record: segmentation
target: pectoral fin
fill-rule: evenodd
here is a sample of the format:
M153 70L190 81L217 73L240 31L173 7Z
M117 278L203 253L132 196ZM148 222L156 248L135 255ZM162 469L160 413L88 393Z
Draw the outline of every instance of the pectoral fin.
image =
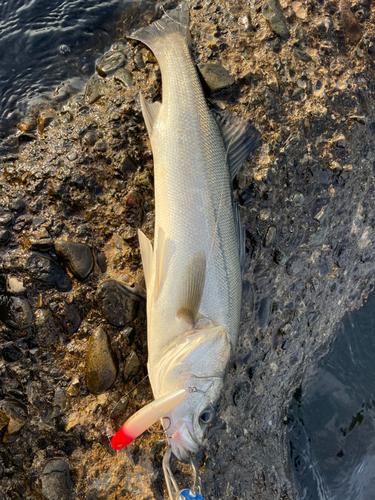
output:
M157 102L152 102L146 101L144 97L140 93L140 99L142 112L146 125L148 133L151 138L152 135L153 127L161 107L161 103L156 101Z
M206 258L204 252L200 251L193 255L189 260L185 271L181 280L180 290L177 299L177 310L176 317L179 319L183 319L191 325L195 323L202 297L205 284L206 268Z

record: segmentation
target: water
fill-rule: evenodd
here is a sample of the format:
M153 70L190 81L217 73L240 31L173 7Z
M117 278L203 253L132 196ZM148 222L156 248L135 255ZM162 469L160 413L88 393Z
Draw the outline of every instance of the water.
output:
M297 391L290 408L290 423L291 459L299 500L374 500L375 494L375 297L374 293L369 296L368 302L341 325L340 332L329 353L319 363L318 370L308 376L302 391Z
M124 35L124 20L128 17L139 15L140 10L151 4L151 0L105 0L0 0L0 141L10 134L15 132L21 119L37 105L45 104L46 108L56 106L56 101L64 101L72 94L82 89L95 69L95 60L117 40Z

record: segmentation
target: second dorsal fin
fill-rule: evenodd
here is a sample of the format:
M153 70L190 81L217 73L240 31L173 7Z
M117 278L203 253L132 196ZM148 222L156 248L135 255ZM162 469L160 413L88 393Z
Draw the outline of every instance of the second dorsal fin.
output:
M182 277L180 289L177 298L177 309L176 318L185 320L188 324L192 325L195 323L201 302L202 297L205 284L206 270L206 258L203 251L199 251L190 258L187 264L186 269Z
M226 111L220 110L221 111L212 110L213 114L220 129L225 146L227 150L227 160L230 170L230 176L232 181L235 177L244 161L258 143L260 139L260 134L250 120L243 119Z

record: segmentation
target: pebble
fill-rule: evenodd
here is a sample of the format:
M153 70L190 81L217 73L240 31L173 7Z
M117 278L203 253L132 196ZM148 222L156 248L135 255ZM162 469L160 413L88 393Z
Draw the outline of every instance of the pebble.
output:
M100 308L103 314L110 324L118 327L126 325L135 319L139 306L139 300L132 290L119 281L111 279L104 282L100 287L97 294L97 300Z
M212 93L230 86L236 81L234 79L219 61L214 63L202 63L198 65L199 70Z
M21 197L17 197L13 199L12 199L10 203L9 204L9 209L14 212L20 213L24 211L26 206L25 200Z
M54 248L57 256L60 258L72 274L77 278L81 280L86 279L92 270L94 262L91 250L86 244L60 240L55 242Z
M126 382L133 377L139 372L141 365L140 361L135 351L132 350L128 356L127 356L124 367L123 372L124 381Z
M29 240L34 250L40 250L44 251L49 249L53 247L53 240L45 227L40 227L33 231L30 236Z
M12 400L1 400L0 414L0 418L1 426L7 425L5 433L2 439L3 443L11 443L16 440L16 436L22 429L26 423L27 419L27 414L25 410L23 405Z
M124 68L120 68L115 72L114 76L114 80L120 83L126 87L130 89L133 85L132 79L132 75L130 71Z
M103 327L99 327L90 337L88 345L86 365L86 377L87 387L90 392L94 394L99 394L105 391L111 387L115 380L117 375L117 368L115 359L110 344L108 336Z
M264 17L267 21L271 29L278 35L282 38L288 39L290 34L288 27L285 21L283 11L281 6L278 0L269 0L263 4L262 9L262 13Z
M10 327L20 330L24 330L33 325L34 321L33 311L30 304L26 298L9 296L0 296L0 320Z
M340 15L341 27L344 33L345 38L347 43L351 45L356 45L362 37L362 32L352 11L350 3L346 0L341 0L340 5Z
M96 61L96 71L101 77L105 77L110 75L120 68L125 65L126 60L124 54L120 51L108 51Z
M46 284L54 285L63 291L69 291L71 288L71 283L69 278L57 263L49 257L38 253L32 253L26 263L26 268L32 277Z
M272 92L266 88L260 90L259 94L264 106L265 106L266 109L271 109L273 108L275 103L274 96Z
M310 55L307 52L297 48L295 48L294 51L294 56L298 59L303 62L308 62L312 61L312 59Z
M280 248L276 248L274 253L274 257L273 259L275 263L281 266L281 265L285 265L289 258L287 254L282 250Z
M264 245L266 248L271 246L272 242L273 242L277 232L276 227L272 226L270 226L267 231L264 242Z
M15 362L22 358L22 353L12 342L2 346L2 356L5 361L10 362Z
M92 104L96 102L103 95L101 87L102 83L101 79L98 75L93 75L91 79L89 81L86 86L84 97L84 99L88 104Z
M84 137L84 141L90 146L94 146L97 140L97 137L95 133L91 131L90 131L86 133Z
M33 217L32 221L32 225L33 229L36 229L42 225L45 221L45 219L38 217Z
M8 275L6 278L6 289L9 294L14 295L23 295L26 293L26 289L24 286L23 281L13 276Z
M42 494L46 500L73 500L73 486L71 478L69 465L64 461L60 459L54 459L47 462L45 466L41 477L42 487Z
M1 231L0 229L0 245L5 245L9 240L11 235L10 231L6 229L2 229Z
M327 233L327 228L321 227L314 233L310 236L309 243L310 245L315 246L321 245L325 241Z
M264 297L261 301L259 306L258 313L258 323L260 328L266 328L268 324L270 315L270 301L269 297Z
M303 205L304 203L304 196L302 193L298 192L294 193L291 202L292 200L292 205L295 207L299 207Z
M78 157L78 153L75 151L74 151L69 154L68 154L67 158L69 161L73 161L77 159Z
M104 140L100 140L97 142L96 143L94 147L94 150L100 152L105 152L107 149L107 144Z
M59 343L60 335L60 326L54 318L50 309L37 309L35 315L35 331L36 337L38 344L42 347L46 347L52 345L56 345Z
M125 197L125 211L126 223L132 227L139 227L143 219L143 198L140 193L136 191L132 191Z
M287 274L292 275L296 275L300 273L304 267L304 262L301 258L297 256L294 256L290 258L286 264L286 270Z
M52 312L55 317L63 327L68 334L71 335L75 333L79 328L81 324L82 320L81 316L77 310L73 305L64 303L51 303L50 306Z

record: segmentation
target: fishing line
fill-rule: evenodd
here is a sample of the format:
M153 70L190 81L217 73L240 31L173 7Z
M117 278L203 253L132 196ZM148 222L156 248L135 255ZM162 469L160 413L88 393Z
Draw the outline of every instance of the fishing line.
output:
M119 403L136 389L142 382L148 378L148 374L126 394L121 397L119 401L118 400L112 408L111 409L111 413L116 408Z

